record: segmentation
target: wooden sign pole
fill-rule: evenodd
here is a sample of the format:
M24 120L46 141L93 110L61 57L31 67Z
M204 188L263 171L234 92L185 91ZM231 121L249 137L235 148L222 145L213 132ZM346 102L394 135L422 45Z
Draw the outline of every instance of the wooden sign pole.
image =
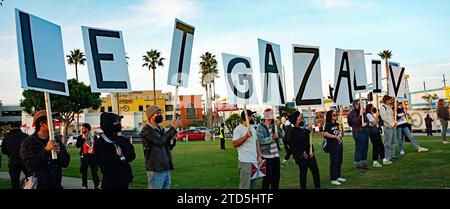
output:
M53 123L52 113L51 108L50 95L48 92L44 92L45 102L47 115L47 119L49 130L49 135L50 143L53 143L55 140L54 128ZM52 158L53 160L57 159L57 155L56 151L52 150L51 152ZM69 124L64 124L67 125L71 125Z

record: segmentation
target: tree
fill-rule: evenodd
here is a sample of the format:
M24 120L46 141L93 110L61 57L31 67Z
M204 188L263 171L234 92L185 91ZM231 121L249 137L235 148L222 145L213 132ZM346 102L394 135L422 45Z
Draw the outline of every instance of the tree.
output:
M161 67L165 66L164 65L163 60L164 62L165 58L161 57L161 53L154 49L151 50L146 52L146 55L143 56L144 65L143 63L142 67L148 67L153 73L153 87L154 101L154 105L156 105L156 97L155 82L156 84L155 75L155 71L158 66Z
M232 114L231 116L226 119L225 124L230 131L231 134L237 126L242 122L242 119L240 115L238 114Z
M387 91L388 96L389 94L389 62L388 60L392 58L393 54L392 55L392 51L388 50L385 50L381 52L377 55L379 56L384 60L385 60L386 71L386 75Z
M78 76L78 65L84 65L86 61L86 59L84 53L79 50L81 49L75 49L72 51L70 51L70 55L66 55L68 64L70 65L74 65L75 67L76 77L76 81L79 81ZM77 113L76 122L76 129L77 135L79 132L79 116Z
M207 122L209 129L212 125L212 105L211 107L212 101L210 100L215 100L215 96L216 95L212 96L211 88L211 84L215 86L215 79L219 77L218 74L217 61L214 55L209 52L205 52L205 54L201 55L200 70L201 79L201 83L202 87L204 87L206 92L207 118ZM215 91L214 89L214 93L215 95Z
M76 77L76 81L79 81L78 76L78 65L85 65L86 59L84 53L79 50L81 49L74 49L72 52L71 50L69 55L66 55L68 64L70 65L74 65L75 67Z
M100 93L91 93L90 87L81 82L81 83L74 79L70 79L68 82L70 96L55 95L53 94L50 95L51 105L52 111L60 113L60 115L55 119L63 123L64 128L62 141L65 145L67 141L67 136L70 125L74 120L76 114L82 113L84 109L97 109L101 106ZM23 97L25 98L20 101L20 106L23 107L24 111L31 115L36 111L46 109L45 104L44 97L44 93L32 90L23 90Z

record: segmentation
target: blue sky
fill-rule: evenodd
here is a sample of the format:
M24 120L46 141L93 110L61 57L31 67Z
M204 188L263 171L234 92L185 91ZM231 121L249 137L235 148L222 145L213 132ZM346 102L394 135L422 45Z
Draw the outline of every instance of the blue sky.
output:
M329 81L333 82L334 68L334 48L362 49L374 55L365 57L367 62L371 59L380 59L375 55L386 48L392 50L394 55L393 60L401 63L411 76L410 83L411 90L422 90L424 80L428 88L442 87L442 74L446 73L450 81L450 2L446 0L287 0L280 1L267 0L123 0L5 0L0 9L0 99L5 104L18 104L21 97L21 93L14 16L14 9L17 8L60 25L62 29L65 55L75 48L83 49L81 25L124 31L125 48L129 57L129 71L133 90L148 90L152 88L152 80L151 73L142 67L142 54L151 49L158 49L169 60L174 20L178 18L196 27L190 75L189 88L180 88L180 94L204 94L199 82L198 66L202 52L210 51L217 56L221 78L217 85L217 92L225 98L221 52L251 57L254 73L259 72L257 38L280 44L282 52L282 62L286 70L288 100L293 99L292 76L292 44L315 45L321 48L322 81L325 88ZM173 87L165 85L167 80L168 60L165 67L157 72L157 88L166 91L174 91ZM83 66L79 70L80 80L89 83L87 68ZM66 66L69 79L75 77L73 66ZM367 69L370 82L370 65ZM258 75L256 85L260 85Z

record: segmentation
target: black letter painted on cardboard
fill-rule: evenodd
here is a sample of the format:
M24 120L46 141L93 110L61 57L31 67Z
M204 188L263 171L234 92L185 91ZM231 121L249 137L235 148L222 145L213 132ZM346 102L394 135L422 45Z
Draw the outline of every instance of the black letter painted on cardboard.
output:
M300 86L300 88L297 95L296 96L296 104L299 105L320 105L321 103L321 98L315 99L303 99L304 92L308 81L310 76L319 57L319 49L315 48L306 48L294 47L294 53L302 53L313 54L313 57L306 71Z
M26 74L26 79L28 87L33 87L51 90L63 92L66 92L65 83L53 81L45 79L38 78L36 69L34 51L33 47L30 20L30 16L27 14L19 11L20 26L22 37L23 50Z
M365 90L366 88L366 86L364 85L358 86L357 84L356 75L356 71L354 71L354 80L353 78L354 86L354 90Z
M233 93L238 97L244 99L250 99L253 94L253 83L251 75L247 74L239 74L239 84L243 86L245 79L248 83L249 87L248 91L244 92L239 91L235 86L233 82L233 80L231 76L232 71L235 65L242 63L247 67L245 68L249 68L251 67L249 61L245 59L241 58L234 58L229 62L227 70L227 76L229 84L232 88L233 89Z
M123 81L104 81L101 66L101 61L113 61L114 59L113 54L100 54L98 50L97 37L105 37L116 38L120 39L120 33L115 31L109 31L93 29L88 29L89 35L89 39L91 47L91 51L96 78L97 88L100 89L127 89L127 82Z
M380 71L379 70L381 65L381 61L377 61L373 60L372 63L372 65L375 65L375 77L376 75L375 83L371 85L373 85L373 93L381 93L382 91L382 90L379 86L378 79Z
M194 28L191 27L180 22L177 22L176 25L176 29L183 31L183 35L182 40L180 54L179 58L180 58L179 62L177 78L177 83L180 84L181 84L181 80L182 70L184 59L185 48L187 36L188 33L193 35L194 33Z
M394 74L393 71L392 66L389 66L390 70L390 75L392 79L393 84L392 82L392 84L394 89L395 96L398 96L398 92L400 88L401 81L403 77L405 69L406 68L402 68L398 80L395 80Z
M347 78L347 81L350 104L351 103L353 102L353 98L351 85L350 70L349 63L348 52L344 52L342 58L339 73L337 83L335 87L334 99L335 103L337 101L340 85L342 78ZM344 71L344 61L346 66L346 71Z
M280 76L279 77L279 72L275 58L274 52L271 44L266 44L265 58L265 62L264 83L265 83L264 88L264 102L267 102L268 96L268 84L269 80L268 79L269 73L275 73L278 79L279 91L279 92L281 99L281 104L285 104L284 94L283 92L283 88ZM272 59L272 65L269 64L269 57L273 58Z

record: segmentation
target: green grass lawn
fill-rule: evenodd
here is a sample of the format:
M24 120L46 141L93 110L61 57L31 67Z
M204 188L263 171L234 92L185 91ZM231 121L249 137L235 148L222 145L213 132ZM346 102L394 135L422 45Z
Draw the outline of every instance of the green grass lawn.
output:
M450 188L450 145L442 145L440 137L416 137L421 145L430 149L428 153L417 153L409 142L405 144L407 154L401 159L392 164L377 169L373 168L365 174L358 174L353 163L354 149L354 140L350 137L344 137L344 160L342 172L342 176L348 180L343 186L337 187L330 184L329 177L329 156L320 149L321 138L317 136L314 140L321 178L322 188L371 189L405 189L418 188L422 189L441 188ZM219 142L200 142L178 143L173 152L175 170L172 173L172 189L233 189L238 187L237 156L237 150L231 146L231 141L227 140L227 150L224 152L220 150ZM132 166L135 178L131 186L133 188L147 188L146 172L144 168L143 150L141 145L135 145L137 159L133 161ZM298 167L291 158L287 167L281 167L280 188L291 189L299 188ZM64 170L64 176L80 177L78 149L70 148L69 151L72 157L70 167ZM313 188L312 177L308 172L308 188ZM3 165L1 171L6 171L6 157L3 157ZM371 145L369 145L368 159L371 164ZM0 180L0 188L4 188L4 183ZM261 186L261 180L257 184Z

